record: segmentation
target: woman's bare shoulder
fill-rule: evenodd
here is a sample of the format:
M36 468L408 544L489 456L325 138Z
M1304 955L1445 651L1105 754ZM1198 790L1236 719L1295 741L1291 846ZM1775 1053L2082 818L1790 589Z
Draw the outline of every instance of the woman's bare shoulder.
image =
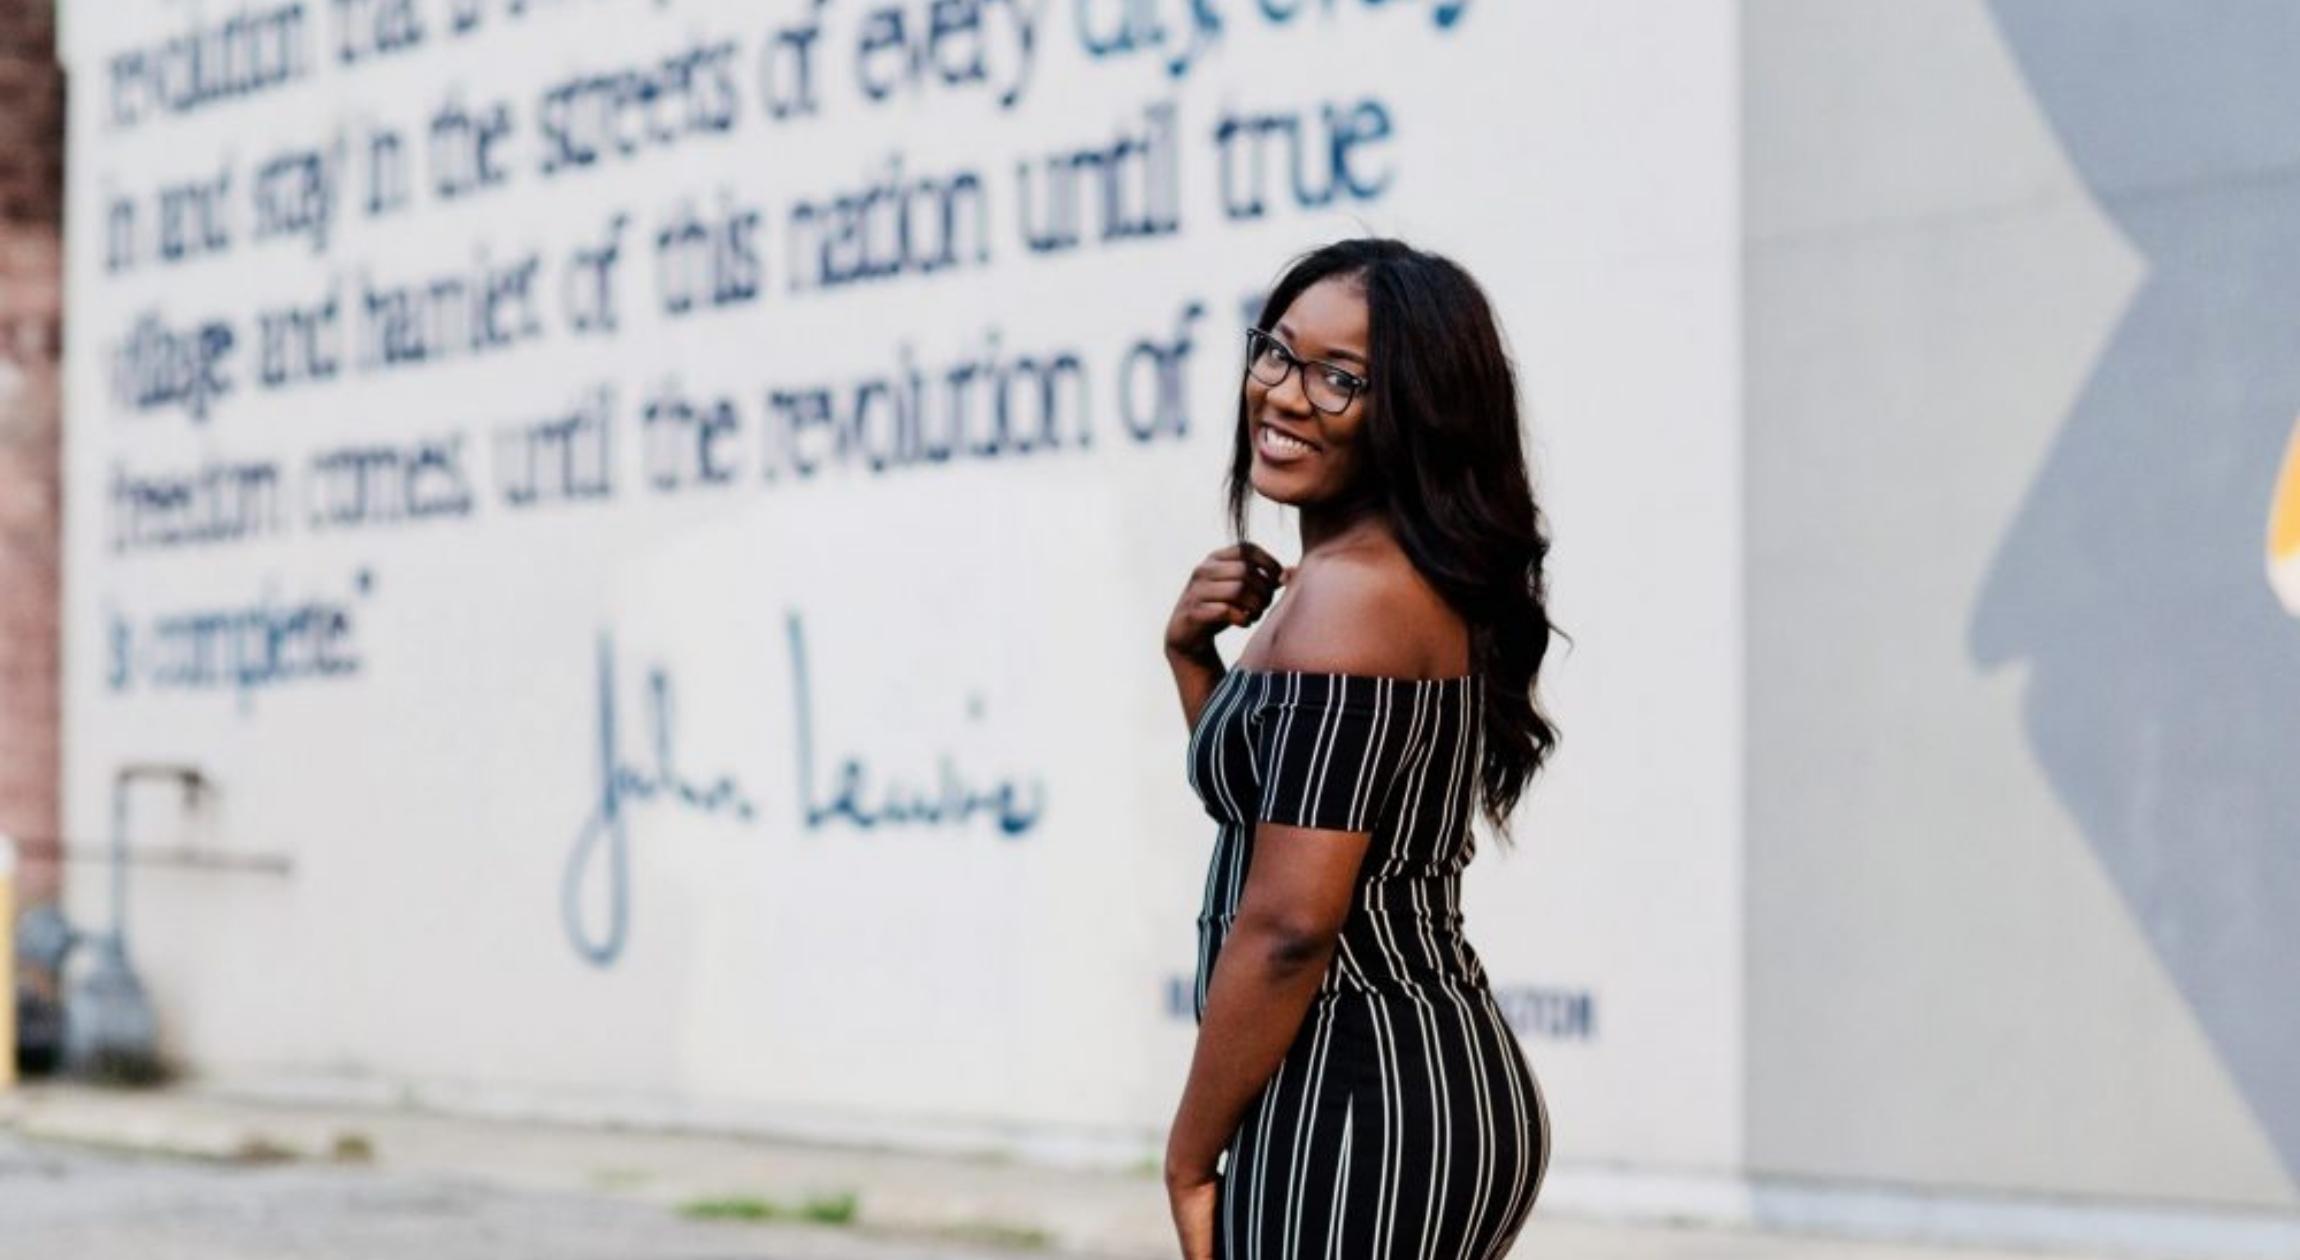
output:
M1304 560L1284 594L1286 610L1257 666L1266 669L1397 677L1441 677L1458 672L1463 668L1459 619L1401 551L1393 548L1356 548Z

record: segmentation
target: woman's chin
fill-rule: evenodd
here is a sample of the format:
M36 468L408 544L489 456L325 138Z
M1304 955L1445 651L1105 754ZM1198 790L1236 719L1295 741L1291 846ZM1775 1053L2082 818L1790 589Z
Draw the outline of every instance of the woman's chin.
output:
M1271 466L1257 457L1250 470L1250 483L1255 492L1267 499L1284 505L1297 506L1307 497L1302 478Z
M1277 469L1257 460L1250 472L1250 485L1261 497L1282 505L1300 508L1330 498L1312 479L1299 474Z

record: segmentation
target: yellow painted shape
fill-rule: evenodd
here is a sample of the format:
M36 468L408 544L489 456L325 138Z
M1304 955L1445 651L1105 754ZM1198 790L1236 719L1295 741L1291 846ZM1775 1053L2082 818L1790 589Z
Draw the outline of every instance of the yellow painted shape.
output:
M2267 548L2267 576L2271 587L2289 612L2300 618L2300 422L2296 425L2286 450L2269 513Z
M2272 505L2269 526L2269 549L2271 561L2300 557L2300 424L2296 424L2291 440L2287 448Z

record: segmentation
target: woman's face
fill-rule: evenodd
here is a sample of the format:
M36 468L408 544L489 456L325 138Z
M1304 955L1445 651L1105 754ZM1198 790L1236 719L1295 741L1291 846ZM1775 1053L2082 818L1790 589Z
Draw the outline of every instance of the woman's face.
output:
M1361 390L1340 413L1328 413L1313 406L1305 390L1304 373L1321 371L1312 365L1289 373L1279 386L1265 385L1251 373L1245 374L1245 407L1253 453L1250 476L1255 491L1272 500L1297 506L1337 498L1352 485L1361 453L1358 443L1368 399ZM1299 294L1270 331L1299 360L1324 360L1364 379L1369 373L1369 313L1362 289L1354 277L1328 277Z

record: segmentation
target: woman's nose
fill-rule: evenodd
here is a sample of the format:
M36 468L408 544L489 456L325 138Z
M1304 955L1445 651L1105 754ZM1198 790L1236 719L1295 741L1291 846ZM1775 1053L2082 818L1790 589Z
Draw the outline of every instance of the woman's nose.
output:
M1268 395L1270 399L1290 412L1302 413L1310 410L1304 383L1304 368L1296 367L1277 385L1269 388Z

